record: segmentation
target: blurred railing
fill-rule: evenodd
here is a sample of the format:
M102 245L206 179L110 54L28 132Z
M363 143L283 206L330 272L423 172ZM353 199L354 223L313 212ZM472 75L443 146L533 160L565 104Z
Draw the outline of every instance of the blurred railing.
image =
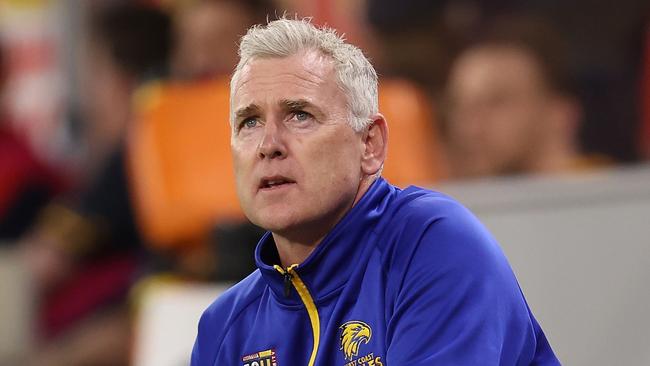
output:
M32 335L34 312L33 293L30 281L25 270L21 266L15 251L0 246L0 365L19 365L23 355L27 354L32 349L33 343Z

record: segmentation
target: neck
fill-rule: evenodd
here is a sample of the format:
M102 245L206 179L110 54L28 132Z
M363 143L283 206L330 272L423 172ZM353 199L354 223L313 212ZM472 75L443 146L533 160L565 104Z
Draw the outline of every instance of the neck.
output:
M299 264L305 261L308 257L334 227L350 210L363 196L376 178L375 176L367 176L362 179L353 201L342 208L338 214L332 214L330 220L326 218L313 223L304 225L294 229L283 232L273 232L272 234L278 253L281 264L284 268L294 264Z
M275 242L282 267L286 268L294 264L300 264L309 256L322 240L321 238L312 244L305 244L291 240L284 236L274 233L273 234L274 242Z

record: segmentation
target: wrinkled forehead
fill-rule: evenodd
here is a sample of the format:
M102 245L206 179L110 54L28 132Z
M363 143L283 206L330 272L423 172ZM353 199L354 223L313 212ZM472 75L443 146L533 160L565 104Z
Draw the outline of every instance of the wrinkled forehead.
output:
M231 92L234 95L238 88L249 79L272 70L280 69L278 70L292 71L299 74L307 73L324 75L330 73L335 74L335 64L333 58L316 49L306 49L287 56L265 55L254 56L243 61L243 63L235 72L231 80Z
M252 103L259 103L266 99L315 99L312 101L329 101L333 103L340 101L345 102L345 96L337 81L334 62L332 58L318 51L310 50L284 57L257 57L246 62L233 77L231 87L231 121L236 110Z

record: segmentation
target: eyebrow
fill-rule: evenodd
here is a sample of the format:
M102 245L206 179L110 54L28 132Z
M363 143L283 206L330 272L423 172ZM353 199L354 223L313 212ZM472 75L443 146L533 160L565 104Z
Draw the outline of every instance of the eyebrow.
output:
M323 116L323 111L318 107L312 103L304 99L300 99L292 100L288 99L284 99L279 102L284 108L290 111L301 110L306 108L310 108L314 114Z
M290 111L301 110L306 108L310 108L314 114L319 115L324 115L323 111L312 103L304 99L282 99L279 103L284 109ZM251 116L257 114L261 113L261 108L256 104L252 104L241 108L235 111L235 119L239 119Z
M297 109L302 109L312 104L303 99L293 100L284 99L280 101L280 104L284 106L288 109L294 110Z
M250 116L254 114L259 113L260 109L258 105L254 104L252 104L245 107L238 109L235 113L235 117L237 118L241 118Z

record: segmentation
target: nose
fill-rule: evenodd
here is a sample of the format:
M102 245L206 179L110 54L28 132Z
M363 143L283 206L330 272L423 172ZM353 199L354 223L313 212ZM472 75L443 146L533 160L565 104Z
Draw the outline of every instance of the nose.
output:
M262 138L258 147L258 157L261 159L281 159L286 157L287 150L284 141L282 128L273 122L270 121L264 125L264 130Z

